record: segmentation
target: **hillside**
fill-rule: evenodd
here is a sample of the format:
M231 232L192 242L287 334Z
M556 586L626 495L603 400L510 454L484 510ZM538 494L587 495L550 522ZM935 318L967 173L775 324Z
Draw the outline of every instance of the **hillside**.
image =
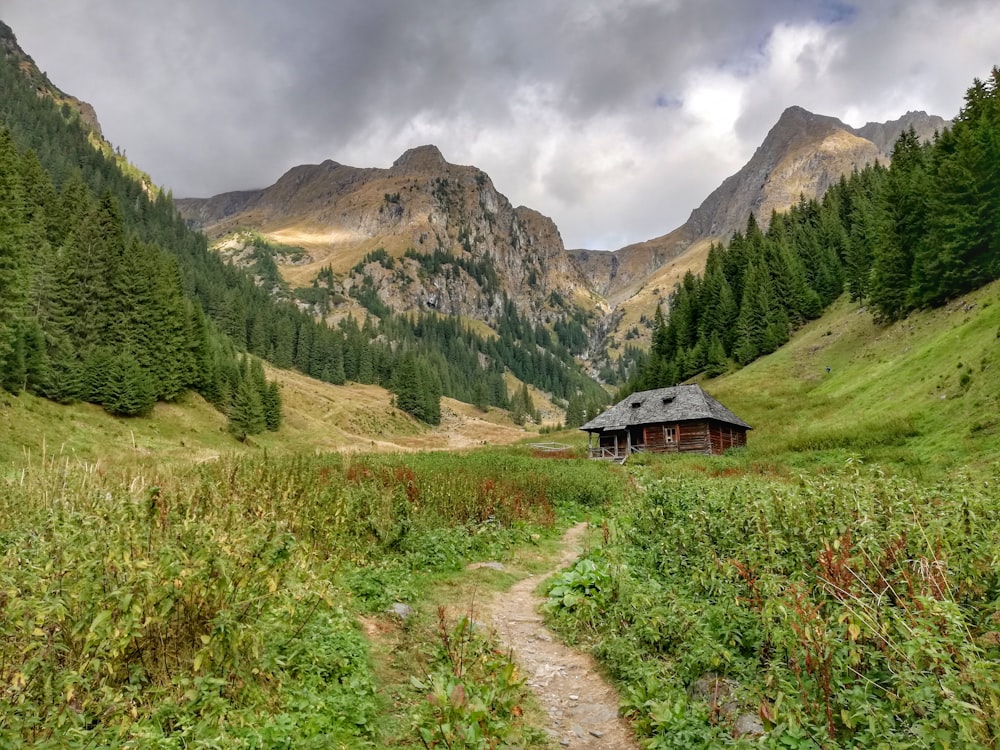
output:
M1000 451L1000 352L996 345L1000 324L1000 281L934 310L915 313L905 320L888 325L875 324L869 311L843 298L822 317L806 325L781 349L728 376L700 381L705 388L754 426L745 460L752 462L786 461L802 469L833 460L842 462L855 458L896 467L898 471L919 476L970 471L989 474Z
M268 378L279 382L283 401L284 420L280 432L255 435L246 443L237 442L226 430L226 417L198 395L188 394L175 403L158 403L149 416L127 419L115 418L92 404L62 405L24 393L16 396L0 392L0 465L15 466L36 462L44 456L66 461L109 465L123 461L156 464L212 461L226 455L330 451L341 452L407 452L429 450L461 450L488 445L505 445L525 439L529 434L512 423L507 412L495 409L485 412L453 399L442 400L442 425L430 428L391 406L392 394L377 386L355 384L336 387L291 371L268 368Z

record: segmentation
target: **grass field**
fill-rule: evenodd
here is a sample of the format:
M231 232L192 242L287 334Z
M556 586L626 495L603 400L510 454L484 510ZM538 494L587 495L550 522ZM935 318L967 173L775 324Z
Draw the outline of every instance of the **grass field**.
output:
M89 405L60 406L24 395L0 401L0 745L182 747L214 742L233 747L297 746L370 747L455 743L454 727L461 723L476 741L542 746L530 700L487 638L456 619L439 625L427 608L406 628L385 630L384 608L395 601L446 605L463 586L462 564L473 558L504 559L524 569L555 531L581 509L605 522L598 545L584 562L554 581L550 615L566 637L592 649L620 683L626 711L650 748L749 745L733 736L731 709L695 696L692 687L707 678L729 687L735 712L758 717L769 747L996 747L1000 701L994 674L1000 655L996 455L1000 455L1000 284L886 327L844 299L777 353L703 386L754 426L747 449L722 456L645 457L624 470L592 461L532 459L529 448L482 448L540 438L513 426L505 414L445 400L441 427L423 427L392 407L389 393L374 386L332 386L278 371L287 416L281 431L241 444L226 433L224 417L195 396L157 406L151 418L118 420ZM476 662L458 667L448 642L460 642ZM544 436L580 447L584 434L568 431ZM497 711L483 711L485 695L497 698Z
M507 445L527 437L529 433L513 424L505 412L494 409L484 413L464 403L443 398L441 426L429 428L392 406L392 394L377 386L354 384L333 386L293 372L267 369L267 376L280 382L285 420L279 432L255 435L244 445L227 433L225 416L195 394L185 394L177 403L159 403L149 417L124 419L110 416L100 408L87 404L61 405L25 394L14 396L0 392L0 465L11 469L42 455L57 455L83 461L207 461L231 453L388 452L453 449L459 450L486 445Z

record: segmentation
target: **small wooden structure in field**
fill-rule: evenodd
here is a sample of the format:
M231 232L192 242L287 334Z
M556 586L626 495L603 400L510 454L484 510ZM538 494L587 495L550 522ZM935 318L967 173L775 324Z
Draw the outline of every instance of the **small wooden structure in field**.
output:
M695 452L719 455L729 448L746 446L746 432L752 427L696 385L680 385L634 393L585 424L580 429L589 433L588 446L590 458L622 462L631 454L641 452Z

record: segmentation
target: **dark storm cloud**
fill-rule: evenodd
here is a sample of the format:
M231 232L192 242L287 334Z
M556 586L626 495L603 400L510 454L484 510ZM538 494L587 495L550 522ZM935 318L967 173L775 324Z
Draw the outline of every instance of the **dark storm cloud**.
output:
M608 248L664 233L677 226L710 190L745 161L784 108L793 104L843 118L889 119L912 107L952 116L972 75L985 75L1000 44L1000 15L992 2L789 0L364 0L176 0L166 3L113 0L6 0L0 15L57 85L94 104L109 139L177 195L202 195L269 184L294 164L332 159L361 166L387 166L406 148L433 141L451 161L480 165L515 203L525 203L554 217L568 244Z

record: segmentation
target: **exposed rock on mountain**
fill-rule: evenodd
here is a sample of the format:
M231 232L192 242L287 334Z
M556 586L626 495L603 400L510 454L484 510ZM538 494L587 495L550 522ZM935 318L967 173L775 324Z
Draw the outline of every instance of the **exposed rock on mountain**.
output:
M592 309L598 301L566 251L554 222L526 207L514 208L479 168L449 164L436 146L428 145L406 151L387 169L350 167L333 161L295 167L266 189L222 194L208 199L181 199L175 202L186 220L218 240L245 229L255 229L274 242L304 248L310 259L282 271L292 285L308 285L327 267L335 273L338 292L357 295L362 286L375 292L381 303L398 312L429 310L494 322L510 300L534 323L550 323L576 306Z

